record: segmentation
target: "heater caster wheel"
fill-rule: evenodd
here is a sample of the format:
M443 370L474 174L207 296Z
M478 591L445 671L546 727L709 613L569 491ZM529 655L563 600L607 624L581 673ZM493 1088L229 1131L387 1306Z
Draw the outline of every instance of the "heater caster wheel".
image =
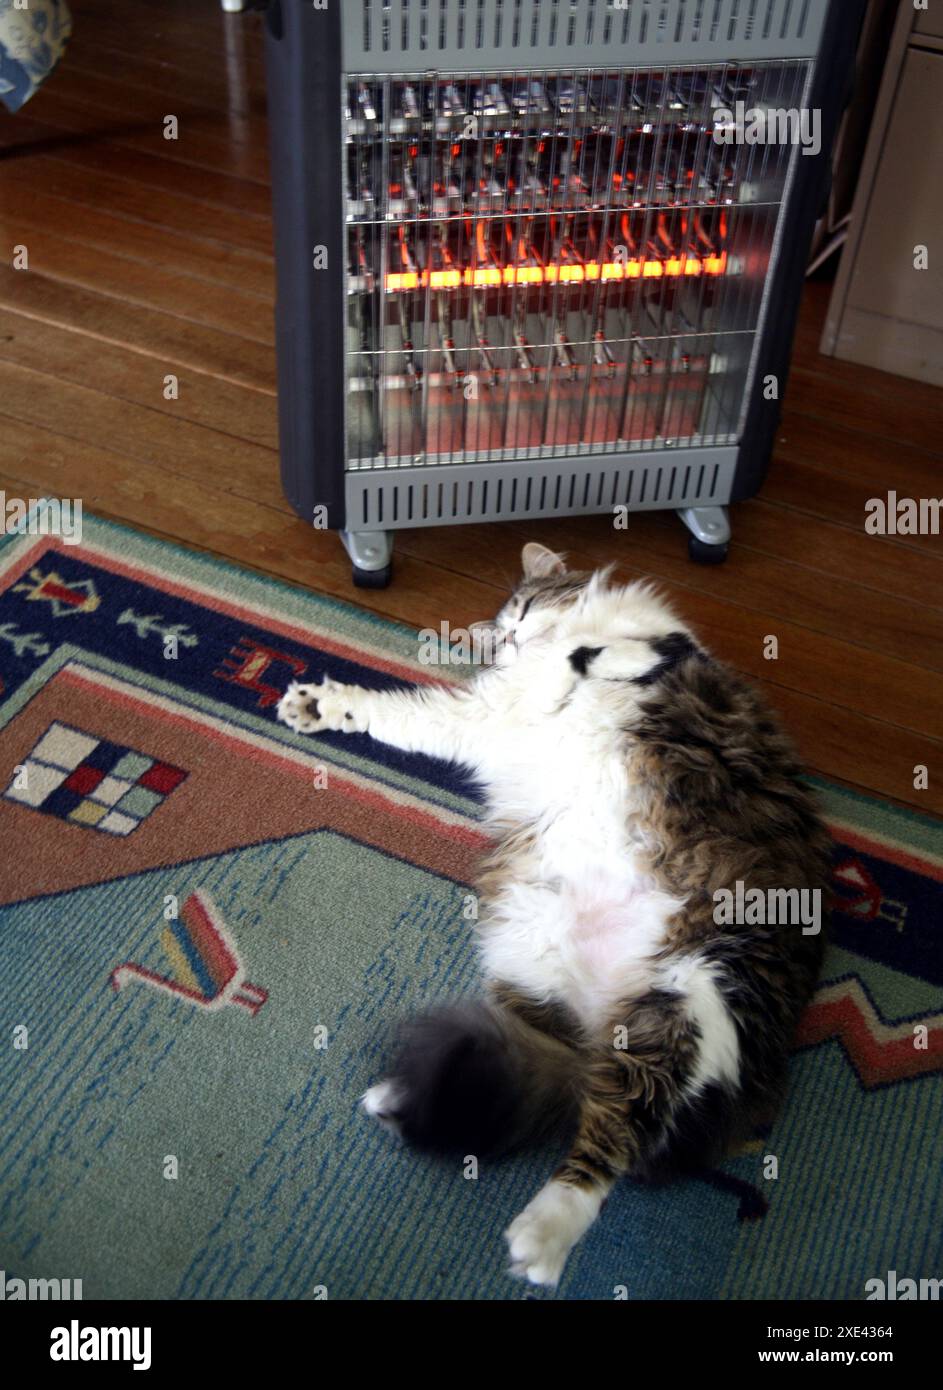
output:
M382 531L362 532L342 530L339 535L352 564L352 580L355 587L367 589L384 589L390 584L392 574L393 554L392 533Z
M352 571L352 576L355 587L366 589L384 589L390 584L392 575L392 562L381 569L375 570L368 570L353 566Z
M700 506L680 509L677 514L688 530L688 556L693 562L703 564L720 564L726 559L731 532L727 511L723 506Z
M724 562L728 554L729 542L714 544L704 542L691 534L688 538L688 548L689 558L696 563L708 565L716 565Z

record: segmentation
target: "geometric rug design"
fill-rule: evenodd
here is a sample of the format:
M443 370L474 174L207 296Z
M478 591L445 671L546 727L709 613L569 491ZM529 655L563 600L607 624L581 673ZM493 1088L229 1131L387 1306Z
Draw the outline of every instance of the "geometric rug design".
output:
M358 1096L379 1077L389 1027L432 1001L476 991L478 967L464 902L477 858L486 846L476 789L454 766L382 747L362 735L302 737L276 722L273 708L289 680L330 678L376 688L462 677L423 665L416 633L356 609L85 516L81 545L33 535L0 537L0 1012L12 1041L0 1051L0 1266L9 1278L82 1278L85 1298L282 1298L433 1299L794 1298L863 1299L869 1278L938 1278L943 1270L943 835L936 821L815 781L834 840L835 899L825 971L798 1035L786 1105L773 1124L715 1171L663 1190L622 1182L571 1259L556 1293L525 1288L507 1277L501 1231L555 1166L556 1150L468 1167L409 1154L358 1111Z
M159 975L137 963L127 962L113 970L111 983L118 991L132 981L138 981L204 1008L215 1009L228 1004L238 1004L254 1014L266 1003L267 991L248 982L238 949L214 905L205 892L195 891L186 901L178 914L176 901L171 902L165 912L168 922L161 932L161 944L172 968L172 977Z
M5 791L5 798L83 826L118 835L127 835L136 829L187 776L181 769L54 720L35 745Z

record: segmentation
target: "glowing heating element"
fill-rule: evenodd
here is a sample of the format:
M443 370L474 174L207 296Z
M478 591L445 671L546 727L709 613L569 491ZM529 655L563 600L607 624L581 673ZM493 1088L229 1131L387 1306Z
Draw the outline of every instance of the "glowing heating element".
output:
M602 281L609 282L643 278L676 278L684 276L719 276L724 274L727 266L727 252L718 255L673 257L663 260L648 258L634 258L618 261L538 266L481 267L477 268L392 272L386 274L386 292L414 291L421 288L454 289L465 287L495 287L521 285L568 284Z

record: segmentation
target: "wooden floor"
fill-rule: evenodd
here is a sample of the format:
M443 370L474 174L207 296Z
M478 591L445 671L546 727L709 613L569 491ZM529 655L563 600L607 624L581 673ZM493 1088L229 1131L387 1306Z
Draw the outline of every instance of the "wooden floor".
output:
M729 560L717 569L690 564L680 523L669 513L638 514L620 534L606 517L399 532L394 585L378 593L353 591L347 559L334 535L317 533L293 515L280 492L277 464L271 237L260 19L223 15L215 0L86 0L74 6L75 34L64 63L20 115L0 115L0 485L10 496L77 495L90 510L421 627L445 618L455 627L495 612L513 574L521 541L532 537L566 550L581 566L617 560L619 575L658 578L715 651L762 684L792 730L812 771L922 809L943 813L943 537L871 538L863 530L865 501L890 489L914 498L940 496L943 404L936 389L822 357L816 351L829 285L808 286L773 468L760 498L735 506ZM28 246L29 271L10 268L15 245ZM179 377L179 400L163 399L164 376ZM163 117L178 116L179 140L163 139ZM914 791L914 767L929 766L929 789ZM763 638L778 636L779 660L764 660Z

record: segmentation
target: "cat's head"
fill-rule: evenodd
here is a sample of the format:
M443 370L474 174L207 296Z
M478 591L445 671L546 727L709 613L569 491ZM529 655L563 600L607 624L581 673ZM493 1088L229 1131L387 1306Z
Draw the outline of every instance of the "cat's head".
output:
M644 580L624 585L612 581L612 565L592 572L569 569L562 557L541 544L531 542L522 547L522 578L492 624L506 662L525 651L536 654L556 642L601 649L612 643L642 641L647 642L683 628L669 604L650 582Z
M568 570L562 557L539 543L531 542L522 547L522 577L512 594L496 616L495 625L503 641L513 648L535 637L548 634L573 609L594 579L592 573Z

